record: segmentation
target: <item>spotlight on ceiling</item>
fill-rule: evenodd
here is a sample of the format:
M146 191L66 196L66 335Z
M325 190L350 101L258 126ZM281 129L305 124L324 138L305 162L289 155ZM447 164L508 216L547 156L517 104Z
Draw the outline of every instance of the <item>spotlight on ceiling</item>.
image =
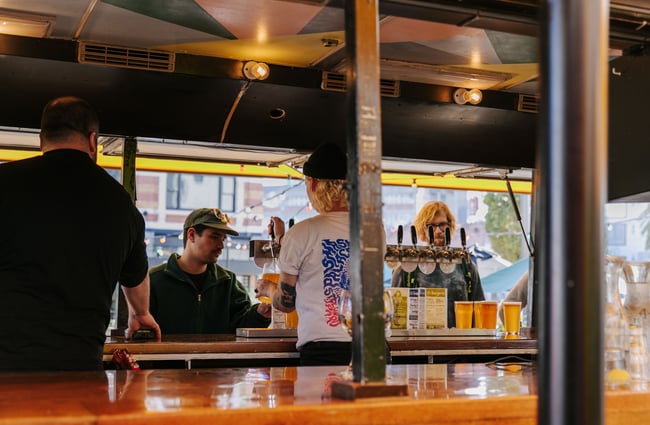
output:
M244 64L242 71L244 76L249 80L264 80L269 77L270 71L269 66L265 63L261 62L249 61Z
M479 104L482 100L482 92L478 89L473 89L469 90L464 88L459 88L454 91L453 95L453 99L455 103L460 105L468 103L475 105Z

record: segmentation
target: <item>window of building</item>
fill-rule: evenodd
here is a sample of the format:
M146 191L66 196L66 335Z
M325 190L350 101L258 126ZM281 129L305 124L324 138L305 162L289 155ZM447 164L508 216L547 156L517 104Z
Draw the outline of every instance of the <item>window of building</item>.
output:
M220 178L220 199L219 206L222 210L227 212L231 212L235 211L235 202L236 198L235 187L235 177L225 176Z

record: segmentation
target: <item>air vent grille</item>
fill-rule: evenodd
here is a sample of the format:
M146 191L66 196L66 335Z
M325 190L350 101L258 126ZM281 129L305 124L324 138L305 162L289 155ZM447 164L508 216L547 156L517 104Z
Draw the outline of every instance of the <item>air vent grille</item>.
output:
M321 89L327 91L346 92L346 78L344 74L335 73L329 72L323 72L322 76Z
M79 63L96 64L124 68L166 72L173 72L175 67L175 57L174 53L164 51L100 44L95 43L79 42L78 59Z
M347 88L346 77L344 74L328 72L323 72L322 76L321 89L327 91L345 92ZM390 97L399 97L400 93L400 85L398 80L390 80L380 79L380 92L381 96Z
M539 105L539 97L531 95L520 95L518 103L518 112L538 113Z

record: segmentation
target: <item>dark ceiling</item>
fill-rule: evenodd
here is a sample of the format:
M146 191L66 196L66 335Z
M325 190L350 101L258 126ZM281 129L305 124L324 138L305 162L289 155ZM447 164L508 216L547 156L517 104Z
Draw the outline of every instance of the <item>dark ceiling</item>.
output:
M324 72L345 72L343 1L211 0L56 0L5 0L0 10L51 16L53 25L45 39L0 34L0 77L4 102L0 102L0 126L38 128L41 108L51 98L62 95L75 95L86 98L100 110L103 134L217 142L241 145L289 148L307 152L324 140L346 140L346 94L321 88ZM533 168L538 117L537 22L541 2L520 0L460 1L382 0L380 4L380 51L383 80L399 84L395 97L382 96L382 141L384 157L469 163L493 166ZM643 110L630 100L650 91L645 41L650 35L650 9L647 1L611 2L610 25L611 68L617 70L610 75L610 199L650 192L650 178L641 178L630 171L645 169L638 158L649 157ZM79 43L101 43L174 53L173 73L78 63ZM228 115L244 83L240 68L247 59L266 60L271 68L269 80L251 83L228 122ZM482 83L484 101L478 106L454 104L452 98L454 89ZM525 98L533 106L523 113L518 105ZM266 40L260 41L258 32L265 21ZM323 40L331 40L335 48L325 46ZM273 118L283 110L283 119Z

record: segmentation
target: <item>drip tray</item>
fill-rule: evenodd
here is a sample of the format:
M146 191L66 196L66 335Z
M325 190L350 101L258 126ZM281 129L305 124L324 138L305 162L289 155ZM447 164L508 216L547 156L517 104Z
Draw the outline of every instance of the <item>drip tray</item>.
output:
M391 329L391 336L396 337L496 337L496 330L486 329L478 329L474 328L470 329L444 328L438 329Z
M236 328L236 337L261 338L286 337L297 337L297 329L282 329L260 328Z

